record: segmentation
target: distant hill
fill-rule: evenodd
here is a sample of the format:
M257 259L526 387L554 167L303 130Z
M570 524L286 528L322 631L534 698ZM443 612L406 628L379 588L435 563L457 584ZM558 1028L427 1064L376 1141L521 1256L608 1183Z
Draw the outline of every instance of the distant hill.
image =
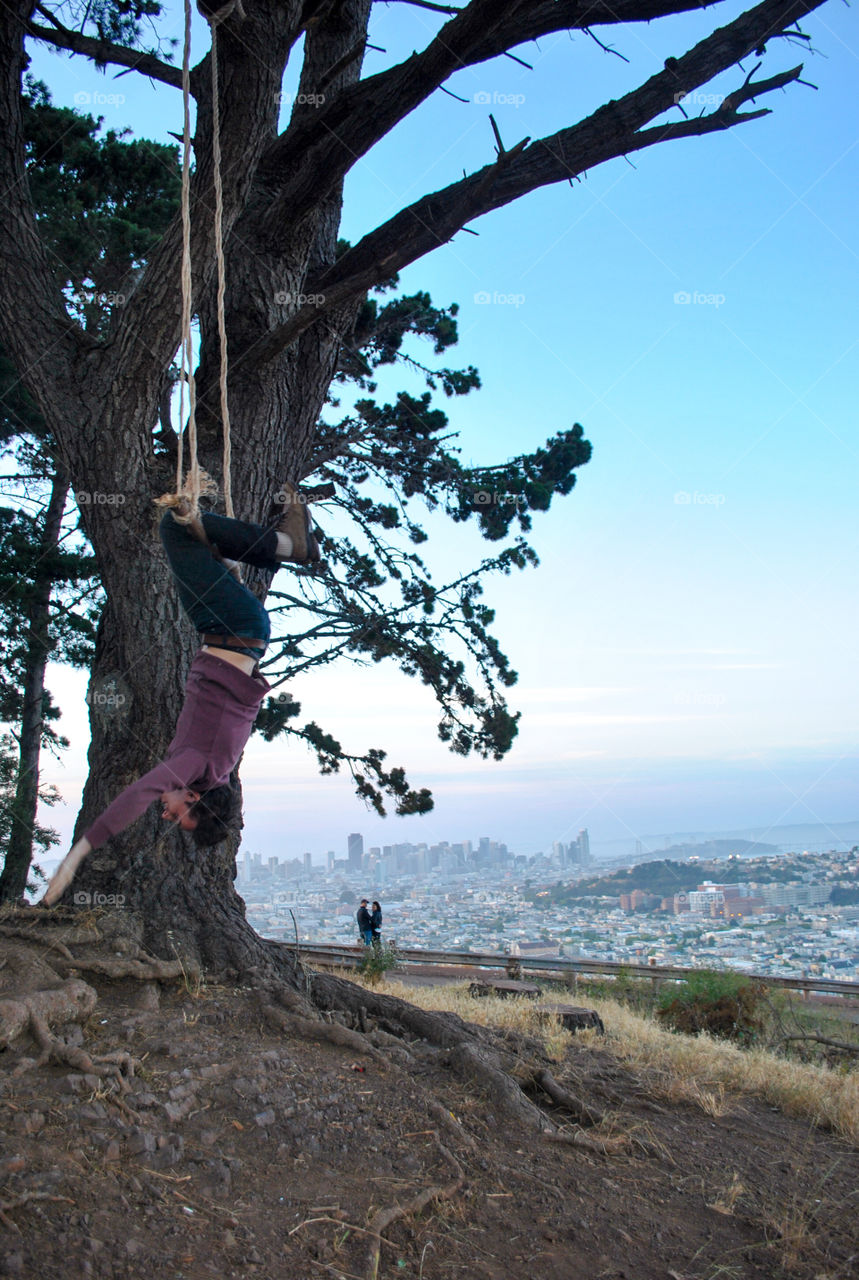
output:
M761 839L774 843L778 852L800 852L806 849L812 850L847 849L859 843L859 820L835 823L804 823L776 826L756 826L713 831L687 830L641 835L637 843L643 848L643 858L652 858L658 853L663 856L679 847L692 846L692 855L701 852L705 842L709 844L718 840L727 840L733 847L738 839L744 841L754 850L753 856L767 846L757 843ZM597 858L604 863L630 860L634 855L636 840L628 837L606 841L591 836L591 848Z
M753 858L777 855L780 851L779 846L735 837L733 838L714 838L704 842L674 844L665 850L665 858L680 861L696 858L701 861L724 859L731 857Z
M545 909L594 897L615 898L638 889L663 898L688 891L707 879L722 883L751 880L761 883L789 882L798 876L798 868L789 858L779 862L765 861L763 857L746 861L741 864L702 858L696 855L694 862L667 858L640 864L631 868L585 878L569 883L558 882L554 887L528 890L523 896L537 907ZM732 852L737 853L736 842L710 841L707 846L694 846L698 850L730 843ZM757 852L762 854L768 851L768 846L757 846Z

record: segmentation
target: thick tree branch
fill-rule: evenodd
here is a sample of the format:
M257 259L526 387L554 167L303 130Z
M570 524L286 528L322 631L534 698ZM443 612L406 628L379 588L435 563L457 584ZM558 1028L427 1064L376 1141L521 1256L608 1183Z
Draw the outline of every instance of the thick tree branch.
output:
M22 73L26 63L23 34L32 6L29 0L15 0L0 7L0 217L0 342L8 350L22 379L42 403L55 392L58 378L69 377L83 345L92 344L67 314L60 291L56 285L45 247L38 233L25 170L25 151L20 102Z
M283 74L298 27L296 5L280 5L277 0L256 0L252 14L235 32L228 24L220 26L217 42L220 74L221 172L223 187L223 234L225 242L244 208L255 176L258 160L275 129ZM136 289L122 309L112 339L110 357L124 377L133 377L135 369L145 369L154 408L161 397L163 374L179 343L181 307L181 222L178 215L149 260ZM191 91L197 102L197 130L192 141L195 165L191 181L191 244L195 307L214 273L214 206L210 50L191 72Z
M306 292L322 301L305 306L246 355L257 365L273 358L330 310L338 307L444 243L471 220L545 185L573 178L602 163L659 142L726 129L758 117L762 112L740 114L736 109L741 103L798 79L801 66L754 85L748 80L709 115L642 131L642 126L676 106L685 94L720 74L820 5L823 0L767 0L706 38L681 58L667 60L665 69L619 100L608 103L576 125L526 146L522 144L500 155L493 164L442 190L423 197L363 238L332 267L307 285Z
M265 156L261 172L279 195L268 217L268 227L276 234L288 218L291 226L349 171L356 161L456 72L500 55L521 43L562 30L583 29L599 24L647 21L676 12L705 7L699 0L618 0L617 4L596 0L548 0L535 5L518 0L471 0L444 26L426 48L397 65L332 96L315 111L293 122Z
M148 77L180 89L182 81L181 70L162 61L150 53L119 45L107 40L92 37L65 27L47 11L37 4L36 9L45 16L52 25L46 28L29 20L26 25L26 35L62 49L87 56L98 64L112 63L139 72Z

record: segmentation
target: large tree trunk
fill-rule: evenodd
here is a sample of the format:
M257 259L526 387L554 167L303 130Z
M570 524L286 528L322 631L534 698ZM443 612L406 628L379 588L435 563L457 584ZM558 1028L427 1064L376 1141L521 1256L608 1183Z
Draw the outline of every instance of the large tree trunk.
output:
M26 646L21 719L19 737L19 759L10 835L0 882L0 902L17 900L23 895L33 855L33 836L38 804L40 755L43 725L44 680L49 651L50 600L54 581L51 570L51 557L58 547L63 515L70 485L69 477L62 463L57 462L39 545Z
M157 530L159 516L152 499L172 486L172 478L158 459L122 445L146 434L137 423L117 420L113 434L118 443L119 469L93 475L92 462L81 449L75 462L85 526L97 554L107 596L87 699L91 724L90 770L75 834L77 839L118 793L163 758L182 706L185 677L198 643L194 628L183 614L165 562ZM245 921L244 903L233 886L240 827L218 848L199 852L190 837L165 824L154 809L87 859L66 898L84 905L117 903L140 918L144 944L163 958L181 957L222 973L289 969L288 957L277 960ZM231 386L234 500L238 517L265 520L272 512L272 500L287 475L302 475L313 427L327 392L337 356L337 341L328 325L321 336L311 335L261 376L237 378ZM231 291L241 298L259 267L235 255ZM219 475L216 433L204 433L200 459ZM248 585L263 599L270 579L253 570L247 576ZM203 352L201 386L212 358Z
M99 556L108 596L89 693L91 727L90 772L76 834L80 836L117 793L162 758L181 708L184 680L197 642L192 627L182 614L162 555L151 499L173 483L151 452L144 456L133 446L148 430L116 417L118 469L102 481L108 499L84 506L86 529ZM230 379L233 496L237 517L264 521L273 514L273 499L285 480L306 474L314 430L338 362L341 331L351 326L358 300L308 330L295 345L259 369L251 358L256 341L299 307L307 276L334 261L342 198L341 184L308 219L281 238L281 250L263 249L258 236L266 201L254 198L227 244L226 322L233 369ZM70 893L116 901L140 916L145 943L163 958L178 953L219 972L290 971L288 954L266 947L245 921L244 903L233 887L239 830L223 845L199 854L190 838L169 827L153 812L88 858ZM201 464L219 477L222 436L218 396L219 350L212 287L200 303L202 342L198 379ZM334 64L354 43L354 22L367 23L370 0L350 0L350 23L322 24L308 40L304 77ZM271 579L262 572L250 571L246 582L263 600ZM141 417L154 421L157 397L138 396ZM360 58L343 70L341 79L358 78ZM80 455L81 478L87 476L88 460Z
M101 492L82 507L87 532L97 552L108 599L99 634L89 696L91 730L90 771L75 835L80 836L117 793L163 758L182 705L184 682L197 642L193 628L182 613L162 553L152 499L173 485L173 477L153 453L151 427L156 418L157 388L142 381L118 402L108 386L89 396L93 414L102 414L101 428L116 444L96 479L89 450L76 450L76 491L100 484ZM253 346L271 327L299 309L307 273L334 259L341 204L340 186L313 215L284 235L278 252L261 244L257 225L266 206L264 190L256 193L227 243L226 322L233 370L230 379L233 498L237 517L264 521L273 514L273 500L285 478L304 475L314 429L338 360L340 326L329 317L262 370L253 366ZM233 886L240 828L222 846L200 853L190 839L151 812L87 859L68 895L83 902L118 903L139 917L144 944L166 959L177 953L218 972L289 972L289 958L266 947L246 922L243 902ZM208 284L199 303L202 338L198 385L201 464L216 478L221 474L222 435L218 395L219 352L213 285ZM328 67L354 42L354 24L337 21L333 33L323 24L307 40L309 61ZM245 574L248 586L263 600L271 579L255 569ZM370 0L349 0L350 18L366 22ZM341 75L358 77L360 58ZM346 324L354 307L344 310Z

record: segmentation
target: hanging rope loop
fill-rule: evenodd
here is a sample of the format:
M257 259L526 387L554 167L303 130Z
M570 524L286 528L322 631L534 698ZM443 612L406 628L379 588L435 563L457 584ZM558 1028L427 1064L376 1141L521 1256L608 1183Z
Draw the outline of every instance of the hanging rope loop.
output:
M171 509L179 522L199 525L199 504L201 496L216 497L218 487L199 466L196 413L196 385L194 372L192 331L193 297L191 248L190 181L191 142L190 127L190 66L192 11L191 0L184 0L185 21L182 70L183 109L183 154L181 200L182 237L181 287L182 293L180 359L179 433L175 493L158 499L158 505ZM246 17L240 0L231 0L216 10L209 11L199 0L197 7L210 24L212 39L211 57L213 182L215 195L214 244L217 267L217 314L219 338L219 388L224 448L223 483L226 515L234 517L231 480L231 429L228 398L228 353L225 310L226 268L223 241L223 191L221 171L220 118L217 27L235 11L242 18ZM187 431L190 466L187 479L183 476L184 439ZM185 424L185 387L188 391L187 430Z
M182 72L183 110L183 157L181 198L182 244L181 284L182 298L180 353L179 437L177 444L176 493L163 495L157 502L160 507L170 509L178 522L188 525L199 540L210 545L200 518L200 497L217 497L217 485L199 466L196 415L196 386L194 373L192 336L193 296L191 246L190 185L191 138L190 133L190 64L192 15L191 0L184 0L185 23ZM223 446L223 482L225 509L228 517L234 518L231 479L231 432L228 397L228 354L225 310L226 268L223 241L223 192L221 171L220 124L217 27L235 11L242 18L246 17L240 0L232 0L211 13L198 1L198 8L209 23L211 32L212 135L213 182L215 195L214 244L217 267L217 314L219 338L219 380ZM188 479L183 478L183 459L186 385L188 390L187 430L189 454Z

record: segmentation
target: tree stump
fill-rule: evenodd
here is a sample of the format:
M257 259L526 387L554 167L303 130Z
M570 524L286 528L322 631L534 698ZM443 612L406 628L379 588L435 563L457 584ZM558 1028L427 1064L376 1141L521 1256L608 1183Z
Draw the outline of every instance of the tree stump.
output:
M505 998L512 996L521 996L534 999L540 995L540 987L525 982L495 979L478 979L471 983L469 989L471 995L475 997L483 997L491 995L496 995Z
M603 1035L605 1031L604 1025L598 1013L594 1010L561 1003L556 1003L543 1006L541 1010L560 1018L562 1024L565 1028L574 1032L585 1029L594 1029Z

